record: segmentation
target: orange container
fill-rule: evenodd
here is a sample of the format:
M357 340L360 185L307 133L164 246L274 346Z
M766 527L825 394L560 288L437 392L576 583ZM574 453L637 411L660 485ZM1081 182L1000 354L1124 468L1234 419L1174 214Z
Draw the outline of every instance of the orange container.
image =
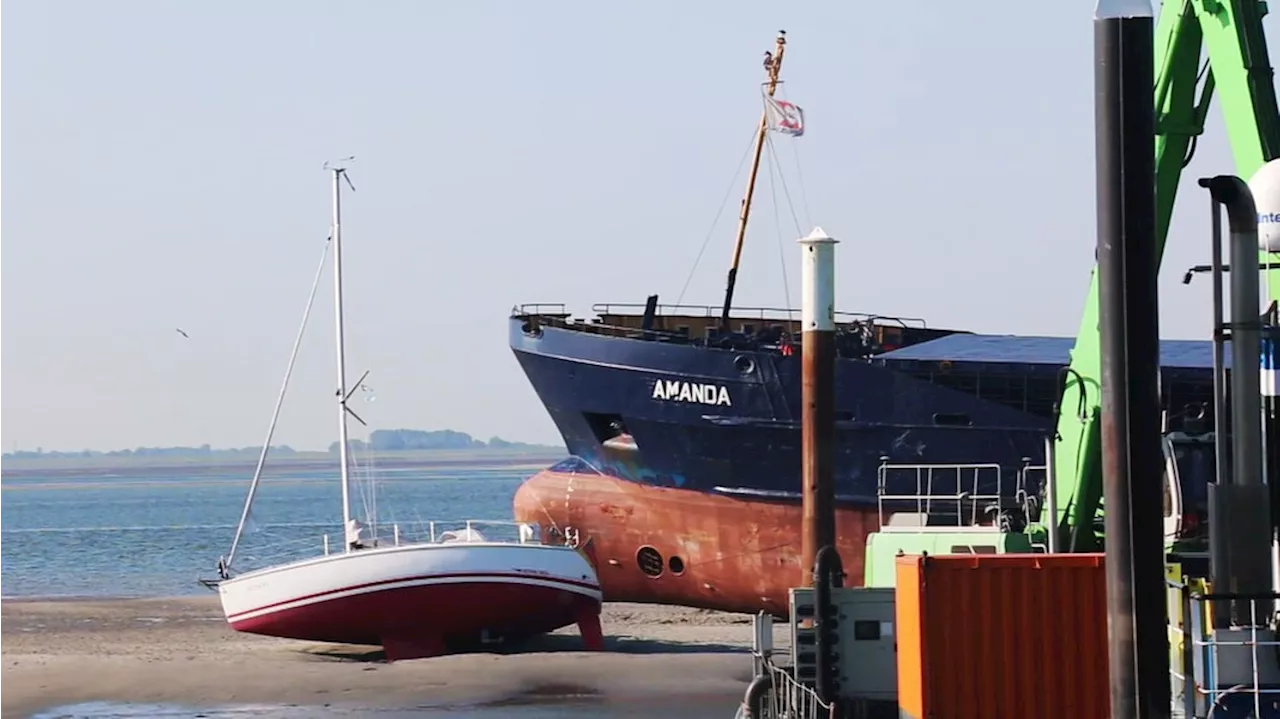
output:
M901 718L940 719L1019 717L1044 719L1110 716L1105 574L1102 554L1007 554L1001 555L903 556L896 559L896 615L898 698Z

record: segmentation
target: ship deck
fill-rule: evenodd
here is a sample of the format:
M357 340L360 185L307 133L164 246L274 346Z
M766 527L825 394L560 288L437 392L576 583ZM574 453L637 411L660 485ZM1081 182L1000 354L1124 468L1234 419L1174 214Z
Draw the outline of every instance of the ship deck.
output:
M876 355L874 361L906 370L920 370L935 367L942 361L952 365L985 366L1005 364L1038 365L1056 369L1068 366L1075 339L1062 337L976 334L954 334ZM1160 360L1162 368L1168 371L1190 370L1197 374L1212 368L1212 343L1208 341L1188 340L1162 340L1160 346ZM1225 347L1224 364L1230 366L1230 344Z

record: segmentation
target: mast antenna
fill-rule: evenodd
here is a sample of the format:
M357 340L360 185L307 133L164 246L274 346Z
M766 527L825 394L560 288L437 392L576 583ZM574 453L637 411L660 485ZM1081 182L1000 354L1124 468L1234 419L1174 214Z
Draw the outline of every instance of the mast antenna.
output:
M755 142L752 163L744 198L741 203L737 233L730 268L727 275L726 288L720 323L722 332L729 329L730 313L749 215L765 139L768 127L768 113L767 108L762 113ZM764 66L767 76L764 90L769 97L773 97L777 88L786 44L786 30L780 30L777 37L774 50L765 53Z

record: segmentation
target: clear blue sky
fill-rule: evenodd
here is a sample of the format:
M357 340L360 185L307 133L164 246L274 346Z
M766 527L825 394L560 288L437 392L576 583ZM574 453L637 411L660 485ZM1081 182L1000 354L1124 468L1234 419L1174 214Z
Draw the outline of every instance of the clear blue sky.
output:
M33 2L8 2L3 32L3 306L3 449L69 449L181 444L252 445L261 440L329 221L326 159L356 154L345 224L350 373L369 370L378 401L359 407L374 427L450 428L526 441L556 441L558 436L507 347L506 315L519 302L564 302L585 313L593 301L642 302L649 292L678 296L731 180L760 110L761 59L779 28L788 30L785 96L806 108L807 134L776 142L803 231L818 223L837 238L839 308L927 318L931 324L992 332L1074 335L1094 253L1092 2L891 3L862 3L678 2ZM1161 284L1164 336L1207 337L1208 281L1181 286L1181 270L1207 259L1207 203L1194 178L1234 169L1217 111L1184 183ZM300 447L325 447L335 435L331 300L325 283L276 440ZM793 305L798 301L796 230L779 184L776 203L764 170L737 294L742 305L785 305L780 237ZM717 303L732 243L739 176L684 301Z

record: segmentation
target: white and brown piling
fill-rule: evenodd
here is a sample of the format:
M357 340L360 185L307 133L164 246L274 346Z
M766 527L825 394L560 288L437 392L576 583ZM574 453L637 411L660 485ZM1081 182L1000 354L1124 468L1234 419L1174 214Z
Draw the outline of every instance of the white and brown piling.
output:
M835 546L835 500L834 483L835 381L834 245L838 242L816 226L811 233L798 241L802 248L802 539L801 547L802 586L812 586L815 561L819 550L825 546Z

